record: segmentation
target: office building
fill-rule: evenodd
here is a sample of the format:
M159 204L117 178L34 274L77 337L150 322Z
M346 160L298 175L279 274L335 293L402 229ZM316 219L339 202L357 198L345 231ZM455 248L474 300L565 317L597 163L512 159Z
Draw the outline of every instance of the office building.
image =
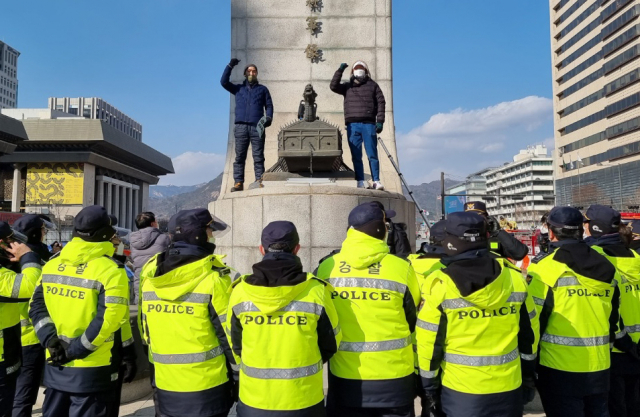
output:
M48 109L54 110L90 119L94 119L101 120L123 133L139 141L142 141L142 125L110 104L100 98L74 98L64 97L62 98L49 98L48 103Z
M149 186L158 182L160 176L174 172L171 159L153 148L128 136L101 120L88 120L82 117L59 117L59 112L42 109L17 109L6 112L17 117L10 118L6 115L0 115L0 200L0 214L4 211L48 214L62 220L72 219L85 206L96 204L101 205L118 218L118 226L133 230L135 217L138 213L147 209ZM42 118L34 117L38 112ZM23 118L24 113L32 116Z
M21 53L0 40L0 109L17 107L18 103L18 80L17 76L18 60Z
M553 158L548 155L547 147L538 144L521 151L513 157L513 162L507 163L502 166L486 172L486 186L487 194L496 197L487 197L487 209L490 214L496 217L504 216L508 220L515 220L520 230L538 226L541 216L554 206L554 193Z
M596 203L610 205L623 211L640 202L640 82L640 0L551 0L551 44L554 104L555 144L556 152L554 164L558 205L588 206Z

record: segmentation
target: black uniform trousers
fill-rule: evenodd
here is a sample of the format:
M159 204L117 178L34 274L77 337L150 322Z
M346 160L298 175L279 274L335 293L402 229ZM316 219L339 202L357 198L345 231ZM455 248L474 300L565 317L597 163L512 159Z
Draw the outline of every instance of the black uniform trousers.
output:
M611 381L611 385L609 393L609 409L611 417L633 417L640 416L640 375L616 375L612 373Z
M38 344L34 345L22 347L22 365L17 378L15 397L13 405L13 417L30 417L32 414L32 408L36 401L41 380L45 361L45 350Z
M0 368L0 371L4 374L0 376L0 417L11 417L15 393L16 388L17 372L13 373L9 375L4 375L5 370Z
M541 398L546 417L609 417L608 400L608 393L600 393L583 396L574 396L564 395L560 392L554 392L547 390L540 386L538 390Z
M331 396L329 396L327 400L326 411L328 417L414 417L415 413L414 404L412 403L405 406L386 408L372 408L350 407L342 405Z
M113 390L92 393L80 394L70 393L56 390L51 388L47 388L45 394L45 400L43 406L43 417L108 417L110 408L113 401Z

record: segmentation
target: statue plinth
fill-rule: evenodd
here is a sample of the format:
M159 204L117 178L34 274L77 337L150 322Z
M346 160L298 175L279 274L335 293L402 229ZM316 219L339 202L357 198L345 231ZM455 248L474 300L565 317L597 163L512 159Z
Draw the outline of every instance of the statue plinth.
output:
M329 185L291 185L281 181L278 186L274 181L264 188L229 194L209 205L210 212L231 225L231 231L217 241L217 253L226 254L225 262L242 274L253 272L251 266L262 259L258 249L262 230L268 223L278 220L289 220L295 224L299 232L301 249L299 255L306 271L313 271L318 264L319 260L335 249L339 249L346 236L348 215L352 208L367 201L379 201L388 209L396 210L397 216L392 220L406 223L408 227L407 233L411 242L415 243L415 205L400 194L345 186L341 186L339 182Z

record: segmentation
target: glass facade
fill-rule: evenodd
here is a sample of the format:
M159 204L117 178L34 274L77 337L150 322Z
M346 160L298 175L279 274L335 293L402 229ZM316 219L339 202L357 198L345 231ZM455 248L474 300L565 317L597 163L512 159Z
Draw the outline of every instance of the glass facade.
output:
M629 206L640 204L640 161L625 163L614 163L593 172L581 174L556 181L556 205L565 205L582 206L585 210L589 205L596 204L610 205L616 209L622 211L629 211Z
M576 27L590 16L599 8L601 4L601 0L596 0L593 4L580 14L562 30L557 38L560 39L565 36L572 31ZM588 0L577 0L575 4L571 7L577 6L578 8ZM570 9L561 16L562 20L562 16L566 15L565 20L569 13Z
M597 112L565 127L564 129L561 129L561 135L569 134L605 118L609 117L637 106L640 102L640 93L636 93L605 107L605 109Z

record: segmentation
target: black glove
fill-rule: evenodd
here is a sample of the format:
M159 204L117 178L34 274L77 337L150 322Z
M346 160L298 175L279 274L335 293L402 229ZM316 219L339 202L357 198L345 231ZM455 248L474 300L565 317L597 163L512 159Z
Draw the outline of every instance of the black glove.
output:
M239 381L231 381L232 383L232 400L237 403L239 400L239 390L240 386Z
M376 122L376 133L379 134L383 131L383 123L378 122L377 124Z
M435 417L445 417L445 414L441 411L440 396L435 393L426 393L425 396L424 407L422 411L422 417L429 417L431 414Z
M61 366L71 361L67 356L67 352L69 345L68 343L61 340L56 336L53 336L50 340L47 346L50 356L47 360L51 365L56 366Z
M237 66L240 62L241 61L236 58L232 58L230 61L229 66L233 68L233 67Z
M489 216L486 221L487 222L487 226L490 237L496 237L501 229L499 221L493 216Z
M121 366L123 374L123 382L126 383L131 383L134 379L137 373L137 365L135 361L124 361Z
M346 63L342 63L340 66L339 70L342 71L344 71L349 65Z
M536 395L535 380L530 377L524 377L522 381L522 386L523 404L527 404L533 401Z
M266 117L266 122L265 120L264 126L265 128L271 126L272 122L272 118L270 117Z

